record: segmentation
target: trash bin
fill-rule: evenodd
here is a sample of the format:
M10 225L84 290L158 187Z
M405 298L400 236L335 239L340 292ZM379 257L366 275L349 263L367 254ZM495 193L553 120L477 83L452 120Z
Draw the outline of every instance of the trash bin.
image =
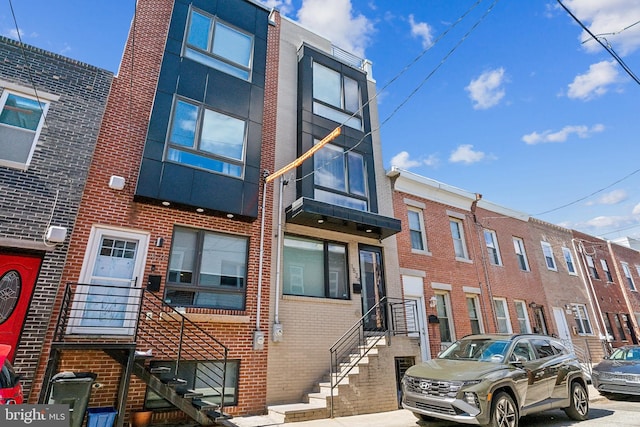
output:
M114 407L98 407L96 408L88 408L87 413L87 427L113 427L113 423L114 423L117 412Z
M60 372L51 378L51 390L48 404L65 404L69 405L70 411L70 427L82 427L93 383L98 375L88 372Z

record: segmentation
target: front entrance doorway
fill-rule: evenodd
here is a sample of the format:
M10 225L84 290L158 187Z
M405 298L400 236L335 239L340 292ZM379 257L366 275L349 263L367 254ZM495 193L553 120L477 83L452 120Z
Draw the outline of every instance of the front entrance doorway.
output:
M149 238L148 234L128 230L93 227L78 285L74 299L69 332L74 334L129 335L134 334L138 311L138 306L142 293L141 284Z
M42 260L41 256L18 254L0 254L0 343L11 345L11 350L8 356L9 360L13 363L15 353L35 286Z
M382 251L380 247L366 246L362 245L359 249L360 273L362 289L362 311L365 316L364 322L366 330L375 331L382 331L386 330L386 321L385 308L377 304L386 296L382 256Z

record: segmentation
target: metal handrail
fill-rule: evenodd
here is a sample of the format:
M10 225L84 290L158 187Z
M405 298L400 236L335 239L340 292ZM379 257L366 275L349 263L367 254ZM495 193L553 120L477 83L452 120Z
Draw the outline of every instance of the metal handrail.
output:
M219 398L219 406L221 415L224 407L228 348L204 329L173 307L165 303L161 297L143 288L127 288L110 285L73 283L68 283L65 289L60 312L54 335L56 341L86 341L90 336L92 340L126 342L136 343L136 348L147 347L152 351L151 357L159 361L174 364L174 375L177 375L180 364L186 361L209 361L213 359L222 363L221 373L203 364L198 365L199 378L204 386L212 390L214 398Z
M378 303L373 306L351 327L329 348L330 356L330 416L334 416L334 390L340 383L377 344L385 337L388 346L392 335L406 335L419 332L416 301L390 298L384 296ZM376 322L377 328L369 328L368 323L373 317ZM410 329L409 324L415 325L415 330ZM414 316L413 321L409 321L410 316Z

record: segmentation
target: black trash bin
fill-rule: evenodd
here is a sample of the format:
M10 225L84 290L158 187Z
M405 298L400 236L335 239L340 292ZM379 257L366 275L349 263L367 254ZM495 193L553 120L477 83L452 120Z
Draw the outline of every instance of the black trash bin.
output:
M65 404L69 405L70 411L70 427L82 427L92 387L97 375L89 372L60 372L51 379L51 390L48 402L50 404Z

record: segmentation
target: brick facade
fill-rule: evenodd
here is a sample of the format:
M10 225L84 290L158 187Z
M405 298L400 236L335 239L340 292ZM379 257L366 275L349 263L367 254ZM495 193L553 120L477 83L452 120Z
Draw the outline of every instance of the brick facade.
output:
M5 89L31 96L38 94L44 100L52 96L58 98L51 101L30 165L24 171L0 166L0 256L25 254L38 256L43 260L23 327L14 362L17 371L24 376L23 382L26 396L30 391L51 313L51 309L59 284L68 249L68 237L63 244L44 244L43 240L49 225L66 227L68 236L74 230L76 216L113 76L111 72L5 38L0 36L0 93Z

